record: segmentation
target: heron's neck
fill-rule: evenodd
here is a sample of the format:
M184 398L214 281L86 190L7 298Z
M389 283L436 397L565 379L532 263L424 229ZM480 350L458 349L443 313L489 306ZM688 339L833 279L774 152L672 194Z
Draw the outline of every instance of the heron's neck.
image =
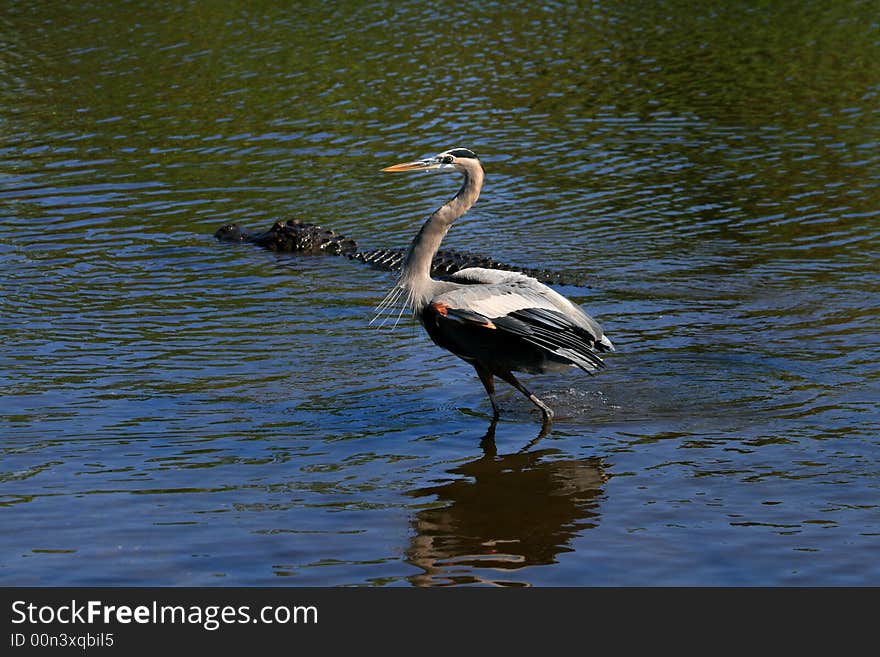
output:
M399 285L409 291L410 302L415 310L419 311L430 298L432 283L430 273L432 261L443 239L454 221L466 213L478 199L483 181L483 169L477 162L465 172L463 184L455 196L432 214L422 227L412 242L405 257L400 277Z

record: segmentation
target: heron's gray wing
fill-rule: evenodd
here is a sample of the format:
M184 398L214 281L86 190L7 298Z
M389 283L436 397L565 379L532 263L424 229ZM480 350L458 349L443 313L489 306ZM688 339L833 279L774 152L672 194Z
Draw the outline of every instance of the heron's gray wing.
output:
M518 273L478 268L468 268L455 274L455 282L463 285L438 297L442 301L454 307L467 308L490 317L497 317L524 308L542 308L558 311L568 318L570 322L593 336L600 351L614 351L613 343L604 335L602 327L578 306L551 288L530 277Z
M458 273L468 272L469 284L459 285L434 297L434 300L453 308L470 310L488 317L498 317L523 308L534 307L541 307L549 309L558 309L553 300L546 292L553 292L549 288L527 277L518 274L485 269L472 268ZM534 282L538 287L525 283L518 278L505 280L507 274ZM484 280L476 280L477 276ZM460 279L455 283L463 283Z
M516 336L547 353L570 362L587 371L593 371L604 365L594 351L607 351L610 344L599 329L594 331L595 322L587 323L579 321L563 311L539 289L528 286L522 286L514 282L465 286L446 292L435 297L431 306L446 319L469 322Z

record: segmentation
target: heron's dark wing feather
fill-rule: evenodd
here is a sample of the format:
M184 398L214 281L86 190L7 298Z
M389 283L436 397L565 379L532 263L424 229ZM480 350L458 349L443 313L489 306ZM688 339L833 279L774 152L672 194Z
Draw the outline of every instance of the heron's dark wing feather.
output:
M515 317L536 325L541 325L562 331L572 328L572 322L564 315L560 312L543 308L524 308L510 314ZM590 335L590 339L595 339L595 336Z
M566 359L587 372L591 372L605 366L601 358L595 353L596 337L570 321L566 316L559 312L542 308L528 308L515 311L503 317L492 318L493 324L499 329L518 335L524 340L547 351L551 354Z
M439 311L449 320L460 322L468 322L484 326L488 326L492 324L491 319L481 314L465 309L445 307Z

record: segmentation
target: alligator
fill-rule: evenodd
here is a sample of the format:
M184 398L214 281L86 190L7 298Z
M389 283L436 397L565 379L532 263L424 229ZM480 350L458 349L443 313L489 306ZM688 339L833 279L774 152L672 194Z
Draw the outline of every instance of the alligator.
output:
M351 260L359 261L378 269L394 272L400 270L406 252L406 248L391 248L360 251L355 240L315 224L293 218L286 221L276 221L268 230L257 232L248 232L236 224L225 224L213 234L218 241L251 243L276 252L312 255L326 254L343 256ZM519 272L535 278L543 283L560 285L573 284L572 280L553 272L543 269L520 267L500 262L490 257L456 250L442 249L433 258L431 275L443 279L460 270L471 267L479 267Z

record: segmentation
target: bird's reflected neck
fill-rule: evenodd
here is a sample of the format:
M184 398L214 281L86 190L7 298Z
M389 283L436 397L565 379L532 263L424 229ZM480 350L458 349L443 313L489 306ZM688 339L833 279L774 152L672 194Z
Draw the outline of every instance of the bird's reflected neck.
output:
M410 306L418 313L430 299L436 282L430 278L431 262L448 230L454 221L466 213L478 199L483 182L483 169L477 160L464 171L464 179L461 187L453 198L434 212L424 224L412 242L405 257L398 285L407 290Z

